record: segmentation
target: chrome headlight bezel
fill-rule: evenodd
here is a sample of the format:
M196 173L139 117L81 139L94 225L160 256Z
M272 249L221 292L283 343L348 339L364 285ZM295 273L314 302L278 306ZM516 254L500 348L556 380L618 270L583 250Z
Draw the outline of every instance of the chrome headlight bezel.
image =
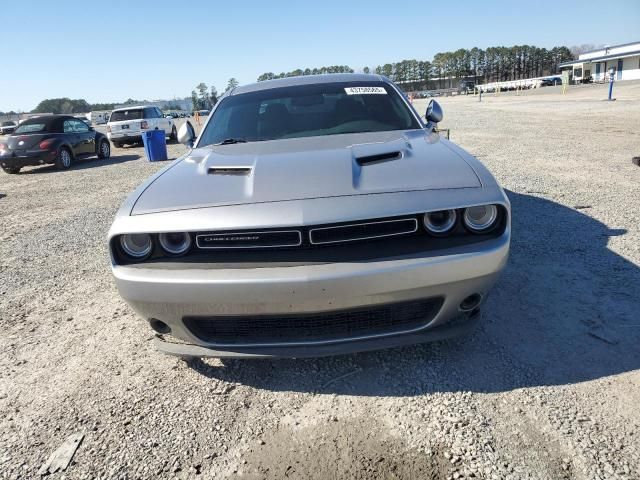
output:
M124 254L133 260L139 261L147 258L151 255L154 246L152 236L146 233L136 233L134 234L124 234L120 236L119 241L120 248Z
M422 222L426 230L430 235L437 236L444 236L449 234L455 230L458 222L458 215L456 209L449 209L447 210L443 210L428 212L426 212L423 216ZM439 224L439 223L434 222L433 216L438 215L442 215L443 213L447 215L446 219Z
M497 205L491 204L483 204L465 208L463 215L463 224L468 231L475 234L484 234L492 231L499 225L500 215L500 210ZM481 208L486 209L484 213L479 219L474 217L474 209L479 209Z
M158 241L163 251L167 254L173 256L180 256L186 254L191 248L193 242L191 236L188 232L166 232L158 234ZM181 239L177 246L175 244L171 236L175 236L180 234Z

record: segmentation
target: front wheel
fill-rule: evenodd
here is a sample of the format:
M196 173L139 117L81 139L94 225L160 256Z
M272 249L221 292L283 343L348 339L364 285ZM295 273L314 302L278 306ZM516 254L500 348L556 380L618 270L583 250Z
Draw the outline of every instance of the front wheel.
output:
M20 172L21 168L22 167L3 167L4 172L8 174L17 174Z
M169 138L171 142L177 142L177 131L175 126L173 126L172 129L171 133Z
M106 159L110 157L110 146L108 141L103 139L100 143L99 145L98 152L98 158L102 159Z
M66 147L62 147L59 151L56 157L55 162L55 166L59 169L70 169L72 162L72 158L71 153Z

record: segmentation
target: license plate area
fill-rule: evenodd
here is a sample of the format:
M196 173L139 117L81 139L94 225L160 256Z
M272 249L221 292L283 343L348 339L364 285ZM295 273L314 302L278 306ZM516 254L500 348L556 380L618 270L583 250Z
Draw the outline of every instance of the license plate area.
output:
M123 124L122 126L121 124L121 129L123 130L128 129L130 128L128 124Z

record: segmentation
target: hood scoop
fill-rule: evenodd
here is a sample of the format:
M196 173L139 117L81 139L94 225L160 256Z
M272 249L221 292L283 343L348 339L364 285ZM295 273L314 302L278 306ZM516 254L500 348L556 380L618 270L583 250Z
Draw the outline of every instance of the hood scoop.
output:
M214 167L209 167L207 173L210 175L224 175L241 176L245 176L250 175L252 171L252 167L246 166L212 166Z
M331 135L198 148L182 161L178 162L148 185L135 204L132 215L175 210L309 200L305 207L310 212L320 208L319 199L362 195L443 189L474 188L481 187L478 177L465 160L436 136L436 141L427 141L424 131L408 132L391 131L359 134ZM226 218L227 213L221 212L219 218L212 213L214 225ZM389 197L389 202L396 202L395 197ZM251 208L242 211L250 215ZM291 219L281 222L286 225Z
M402 151L392 151L392 152L376 154L357 157L355 159L359 166L364 166L394 160L402 158Z

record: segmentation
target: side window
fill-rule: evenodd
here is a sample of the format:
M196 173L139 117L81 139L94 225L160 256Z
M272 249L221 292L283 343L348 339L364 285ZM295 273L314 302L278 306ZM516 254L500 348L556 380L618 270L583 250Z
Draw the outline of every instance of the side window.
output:
M156 118L155 112L153 108L145 108L144 111L144 116L143 118L147 119L151 119Z
M75 132L81 133L85 133L89 131L88 127L84 122L80 121L74 121L74 126Z
M72 122L68 120L65 120L63 124L63 129L64 133L74 133L75 131L74 126Z
M157 106L155 109L157 117L155 118L163 118L164 116L161 111Z

